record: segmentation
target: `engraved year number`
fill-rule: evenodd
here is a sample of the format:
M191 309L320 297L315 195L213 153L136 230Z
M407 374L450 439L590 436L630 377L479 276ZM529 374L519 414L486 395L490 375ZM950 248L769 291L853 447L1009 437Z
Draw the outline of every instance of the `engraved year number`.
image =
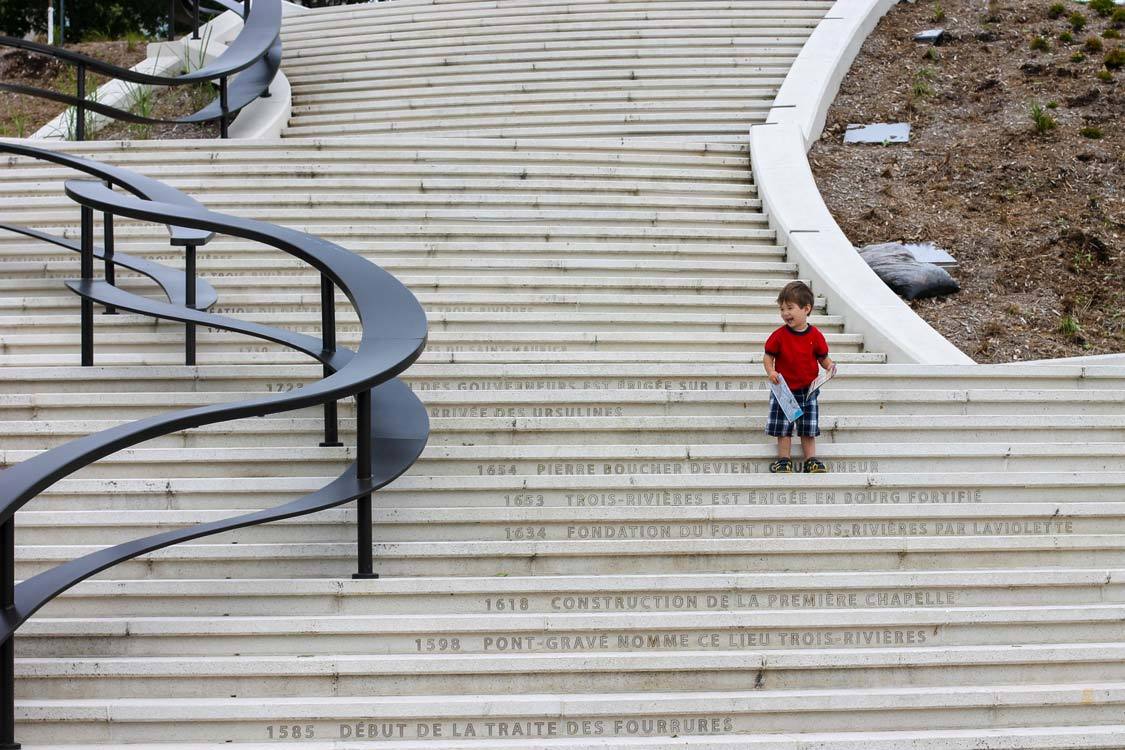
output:
M542 507L544 504L544 495L540 494L519 493L517 494L508 494L504 495L507 506L518 507Z
M511 597L508 598L491 598L485 599L486 607L486 611L525 611L529 609L529 599L526 597L515 598Z
M270 725L266 727L268 739L284 740L289 739L297 740L300 739L310 739L315 737L314 724L302 725L298 724L290 725L283 724L281 725Z
M477 465L478 475L494 476L499 475L516 475L516 465L493 464Z
M504 527L508 540L546 539L545 527L539 526L519 526L517 527Z
M416 650L420 652L449 651L460 651L461 647L459 638L453 638L439 637L437 638L421 638L415 639L416 646Z

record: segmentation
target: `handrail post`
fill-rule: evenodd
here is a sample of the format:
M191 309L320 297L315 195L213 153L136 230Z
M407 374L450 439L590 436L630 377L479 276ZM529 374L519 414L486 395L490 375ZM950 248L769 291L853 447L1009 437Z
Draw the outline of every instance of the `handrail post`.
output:
M85 137L85 112L84 103L86 94L85 89L85 65L80 63L77 66L77 97L79 101L76 107L75 137L77 141L83 141Z
M243 14L244 20L249 17L250 9L250 0L243 0L244 9Z
M199 33L199 0L193 0L193 29L192 40L200 40Z
M114 215L107 210L103 215L103 241L104 275L108 284L115 285L114 240ZM104 314L112 315L117 313L116 307L107 304L104 308ZM106 187L112 189L112 182L106 181Z
M229 107L228 96L227 79L225 76L220 78L220 107L221 111L220 126L220 135L222 139L228 139L228 117Z
M93 247L93 210L85 205L81 207L81 235L80 239L81 257L81 277L83 281L92 281L94 264ZM81 300L81 366L93 366L93 302L89 297L84 295Z
M196 305L196 245L188 243L185 248L185 306L190 309L194 309ZM193 367L196 363L196 328L194 323L188 322L185 326L185 365Z
M322 272L321 278L322 338L324 351L328 353L335 353L337 348L335 316L335 288L331 279ZM319 443L320 447L338 447L342 446L338 436L338 403L333 400L324 403L324 441ZM334 371L328 364L323 364L323 377L331 376Z
M22 746L15 741L14 682L14 632L0 646L0 747L4 750L16 750ZM0 526L0 604L6 617L14 615L15 558L14 516Z
M179 0L169 0L169 7L168 28L167 41L174 41L175 35L175 25L176 5Z
M357 431L356 446L356 475L359 482L369 481L372 476L372 458L371 433L372 429L371 414L372 402L370 389L356 394L356 427ZM374 579L380 577L373 572L372 551L372 517L371 494L369 493L357 498L357 536L358 572L352 575L352 579Z

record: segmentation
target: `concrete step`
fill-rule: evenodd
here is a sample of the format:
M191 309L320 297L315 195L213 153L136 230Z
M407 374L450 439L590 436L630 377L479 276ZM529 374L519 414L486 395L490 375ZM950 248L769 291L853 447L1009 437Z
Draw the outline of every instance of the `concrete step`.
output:
M453 542L692 539L816 539L944 538L951 548L978 537L1125 535L1125 510L1119 502L1096 503L1061 500L1053 503L1009 502L951 506L901 505L821 506L637 507L506 507L402 508L382 504L374 510L375 540L383 542L419 542L437 538ZM208 510L113 510L21 511L17 526L17 541L27 547L67 544L111 545L180 527L217 521L237 515L235 508ZM355 537L356 516L352 509L334 509L311 516L244 529L207 538L212 544L346 543ZM259 508L277 504L274 498L256 497Z
M378 573L391 576L452 576L613 574L668 573L724 573L753 569L765 572L855 570L865 571L1002 568L1057 568L1125 565L1125 535L1111 534L1054 534L968 537L952 540L940 537L819 538L757 538L751 546L745 539L664 538L548 541L460 541L376 542L373 547ZM252 578L337 577L355 572L355 540L345 543L320 542L286 543L190 543L168 548L116 565L106 578L210 578L232 575ZM96 545L20 545L16 566L16 578L27 577L100 548Z
M990 748L1013 750L1090 750L1121 747L1125 733L1125 725L1106 723L1084 725L1076 717L1063 726L1041 726L1042 708L1031 709L1035 716L1028 726L995 728L982 717L980 728L951 730L801 732L785 731L783 735L756 734L761 724L758 715L737 726L746 726L746 734L716 734L736 722L661 716L645 720L612 716L582 721L547 718L528 721L492 721L494 713L485 708L479 714L484 718L466 721L370 722L369 717L381 711L380 704L372 708L356 709L357 717L339 723L338 716L297 725L273 724L266 727L275 734L311 731L314 736L339 738L327 741L307 740L301 744L311 750L336 750L341 738L356 750L420 750L434 746L433 733L438 733L442 747L451 750L473 750L480 747L483 735L492 748L584 750L615 748L638 750L678 747L712 750L791 750L809 748L828 750L898 750L906 746L920 750L976 750L985 741ZM168 735L162 724L154 732L137 735L156 739L155 743L138 743L135 750L220 750L267 750L277 743L255 741L261 733L244 742L229 740L222 744L195 742L171 744L159 741ZM963 724L953 718L970 715L963 702L941 716L944 724ZM130 714L131 700L111 703L107 713L125 720ZM102 745L70 744L66 745L35 745L42 750L89 750ZM232 724L194 721L189 725L202 733ZM988 710L989 715L1015 716L1020 710L1000 710L994 705ZM116 736L97 726L95 737ZM713 693L706 697L717 701L729 694ZM1099 693L1098 688L1078 686L1080 690ZM531 737L535 739L495 739L491 737ZM419 737L423 739L381 739L382 737ZM853 729L856 718L853 714L846 728ZM354 740L356 736L381 738L372 740ZM447 696L434 696L434 702L444 702ZM48 711L57 704L47 702L42 704ZM291 706L280 701L272 705ZM145 728L145 723L129 727Z
M767 690L894 687L953 686L969 681L977 684L1098 681L1119 681L1125 660L1120 659L1121 643L1070 643L1014 646L916 647L880 647L845 649L696 651L679 653L520 654L383 656L375 655L212 657L208 659L154 658L21 659L16 661L17 695L22 698L54 699L81 698L96 684L101 697L148 698L158 689L163 698L201 698L222 694L237 697L251 691L257 697L404 695L434 694L441 685L446 692L471 694L473 683L490 679L510 692L557 692L580 687L588 692L633 692L639 690L738 690L750 683ZM873 632L871 642L885 640L880 630Z
M784 262L758 261L743 262L591 260L480 258L471 260L436 258L376 258L372 260L414 289L506 290L511 286L540 291L571 291L582 288L672 289L685 292L698 290L718 294L770 289L797 277L797 265ZM215 258L206 252L199 257L209 266L204 274L217 289L274 290L317 288L320 278L298 259ZM0 285L5 291L33 290L42 294L68 294L57 281L77 277L79 265L73 258L39 261L4 261L0 255L0 266L6 274ZM182 259L167 255L160 261L169 267L182 268ZM140 278L124 274L118 277L123 288L130 288Z
M571 352L566 342L528 342L513 334L497 337L492 333L458 334L469 341L462 343L435 343L418 360L421 364L476 363L502 364L509 363L541 364L545 362L561 365L579 363L657 364L695 362L701 358L698 345L683 351L668 351L645 345L644 340L621 349L611 346L605 351L590 351L587 345L593 342L594 334L573 336L585 343ZM199 366L286 365L298 370L309 360L306 356L286 351L277 351L255 339L246 339L246 345L237 353L222 351L202 351L197 358ZM183 361L183 355L172 351L106 352L103 346L95 357L97 363L116 367L142 365L171 366ZM72 352L0 355L0 367L51 366L69 367L76 363L78 355ZM763 355L759 352L747 353L740 344L725 352L708 352L706 359L715 363L753 363L760 366ZM846 351L834 354L834 361L844 365L883 363L887 357L878 353L850 353Z
M517 285L501 297L493 292L416 291L415 295L427 311L434 312L565 312L570 311L607 313L676 311L688 314L713 312L719 314L771 314L776 307L776 296L740 294L717 295L696 293L686 294L604 293L588 292L566 293L541 293L523 292ZM316 293L283 294L277 293L264 296L259 292L247 294L222 294L213 312L228 315L271 313L275 314L321 312L319 288ZM46 315L73 314L77 301L73 296L52 295L35 297L11 296L0 299L0 315L16 315L24 313L42 321ZM345 316L352 306L346 302L339 302L336 307L339 317ZM825 303L822 297L816 301L817 313L823 313Z
M280 656L299 649L302 654L543 654L625 652L671 653L749 649L764 651L801 648L842 649L901 644L933 647L1100 642L1116 639L1125 610L1124 604L1072 606L899 609L725 613L710 612L618 614L364 615L289 615L281 617L172 617L73 619L36 618L21 629L16 658L149 657Z
M758 443L675 445L650 444L560 445L547 444L484 446L442 445L432 442L412 469L413 476L494 478L511 492L518 492L531 477L559 477L585 492L593 503L607 476L706 474L753 474L755 483L768 480L768 466L776 456L776 450L763 433ZM877 443L819 441L816 452L833 474L850 474L872 485L880 480L869 475L879 472L910 473L927 466L927 471L1010 473L1017 477L1028 471L1063 472L1119 472L1123 443L1005 442ZM221 476L325 477L338 475L354 457L350 448L318 448L319 436L302 446L286 446L283 452L274 448L225 446L221 448L136 448L119 452L82 470L84 478L214 477ZM9 465L38 453L31 449L6 449L0 453L0 464ZM781 476L776 480L809 490L796 476ZM947 490L942 483L933 491L942 497ZM663 486L675 494L668 478L662 478ZM822 481L814 475L808 481Z
M416 468L383 490L378 507L389 511L423 508L551 509L554 514L566 508L578 519L610 509L637 509L638 514L657 509L692 509L704 520L712 509L755 508L760 516L778 507L802 508L815 515L821 507L906 508L899 513L957 514L953 507L968 506L967 515L983 513L982 506L1009 516L1018 512L1000 506L1014 504L1064 513L1073 505L1099 506L1117 501L1123 473L1104 467L1090 470L1050 471L883 473L872 472L782 475L754 474L755 462L696 459L688 462L621 461L621 449L604 448L606 463L580 463L563 448L545 457L531 474L502 473L478 462L497 450L456 448L428 448ZM21 512L20 519L41 511L169 511L258 508L291 500L325 485L348 450L291 449L293 471L309 472L247 477L236 465L258 460L259 474L284 460L262 449L231 449L225 462L210 450L189 451L177 478L136 476L142 466L153 463L154 474L170 461L169 451L143 448L96 473L84 472L83 478L60 480ZM1101 461L1119 445L1100 445ZM1052 446L1031 446L1030 456L1049 450ZM527 455L535 448L517 451Z
M765 434L766 415L760 412L739 416L537 417L443 417L431 419L430 446L455 445L604 444L743 444L752 436L762 443L770 442ZM1069 416L986 415L980 416L950 415L938 421L899 416L832 415L827 407L820 419L821 443L929 443L933 442L978 443L1009 441L1018 443L1067 442L1125 443L1125 415ZM323 431L323 419L269 417L247 419L207 426L146 441L145 447L286 447L315 445ZM13 420L5 423L5 446L10 450L40 450L123 423L123 420ZM354 419L339 419L340 434L345 442L354 430Z
M1055 607L1125 603L1125 570L1096 568L850 572L740 572L724 574L676 574L470 577L352 579L347 577L311 579L249 579L236 577L211 579L87 580L48 603L28 628L42 618L160 617L246 617L290 615L295 612L316 612L337 615L486 615L511 612L547 614L697 612L726 613L760 613L907 610L1041 606L1048 599Z
M730 362L695 361L678 363L576 364L533 362L514 364L458 363L417 363L402 376L417 391L495 391L600 389L604 390L693 391L764 390L764 371L753 359L753 353L737 352L742 361ZM21 366L0 368L0 391L7 393L202 391L238 391L287 390L323 377L319 364L277 365L247 363L188 367L181 365L153 366ZM1125 367L1058 365L1012 366L1008 365L934 366L867 364L858 363L841 368L828 390L989 390L991 398L1004 399L1003 390L1049 389L1078 392L1114 390L1125 387Z
M765 390L698 391L580 390L558 392L543 389L515 391L427 391L424 398L432 417L489 417L686 416L754 414L768 407L769 393ZM1051 413L1074 415L1116 414L1125 411L1125 393L1116 390L1096 391L903 391L849 390L833 388L829 394L832 413L843 415L979 415ZM131 419L171 410L216 403L246 400L264 395L265 391L162 392L83 394L74 393L0 394L0 419L9 420L118 418ZM291 416L312 416L320 412L320 406L289 412ZM354 416L352 400L341 401L339 408L343 416Z
M326 741L310 740L301 743L310 750L336 750L341 739L357 750L418 750L434 747L433 732L439 732L441 747L450 750L473 750L481 745L478 737L488 738L489 747L510 749L581 750L616 748L635 750L666 750L670 748L693 748L701 750L892 750L908 747L920 750L975 750L982 747L1010 750L1090 750L1122 747L1125 725L1100 723L1042 726L1042 716L1032 725L995 729L986 724L979 729L942 730L827 732L786 732L778 738L771 734L719 734L724 726L736 726L732 721L687 720L666 716L640 720L611 717L583 721L545 720L519 721L489 721L494 713L481 712L483 719L458 722L369 722L369 713L355 712L359 718L342 724L333 717L321 723L267 725L279 738L284 725L288 734L311 727L315 737L338 738ZM205 741L171 744L159 741L168 735L163 733L154 743L136 743L136 750L219 750L267 750L276 746L276 742L234 741L210 744ZM69 744L57 746L42 745L39 750L91 750L91 744ZM368 738L407 737L407 732L420 740L354 740L357 735ZM193 723L191 727L203 730L231 725ZM747 721L747 732L756 732L757 716ZM968 710L958 710L957 715L970 715ZM464 739L471 723L471 739ZM622 737L606 737L620 731ZM535 739L489 739L494 737ZM1001 715L1010 716L1016 712L1006 711Z
M479 257L485 264L494 257L511 264L531 260L530 267L540 264L557 264L560 268L573 261L633 264L637 263L680 264L679 271L700 274L722 270L731 262L784 262L784 250L773 244L665 242L661 241L577 242L540 237L523 242L499 239L494 242L440 237L426 241L376 242L357 235L346 237L347 249L383 261L418 263L432 259L463 270L470 261ZM303 275L308 273L307 266L297 267L291 259L260 247L234 245L217 241L200 255L201 275L221 277L229 269L241 271L241 263L262 263L264 259L275 261L277 269L300 268ZM62 269L74 262L74 254L42 246L12 243L2 266L24 273L38 265L44 271L59 263ZM182 253L153 252L151 248L166 245L168 239L152 234L142 246L121 237L118 248L160 262L182 267ZM0 236L0 252L4 249L4 236Z

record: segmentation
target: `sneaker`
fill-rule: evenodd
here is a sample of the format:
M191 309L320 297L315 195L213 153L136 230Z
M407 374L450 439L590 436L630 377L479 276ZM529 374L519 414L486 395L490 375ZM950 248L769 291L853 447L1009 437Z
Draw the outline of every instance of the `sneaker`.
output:
M804 473L827 473L827 469L824 463L815 457L809 457L804 462L803 469Z
M793 465L792 460L788 457L776 459L770 466L769 469L770 473L793 473Z

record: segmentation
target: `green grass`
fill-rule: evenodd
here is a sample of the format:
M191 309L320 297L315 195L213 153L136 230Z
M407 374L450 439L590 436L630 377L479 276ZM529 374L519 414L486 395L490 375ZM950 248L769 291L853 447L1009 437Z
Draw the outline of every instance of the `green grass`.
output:
M1085 126L1079 131L1082 136L1091 139L1100 139L1103 137L1103 133L1101 129L1095 126Z
M1102 51L1103 47L1101 39L1095 36L1088 36L1084 43L1084 49L1089 53L1094 54Z
M1045 108L1038 103L1034 103L1030 106L1029 113L1036 131L1041 136L1046 134L1057 127L1057 121L1047 112Z
M1080 334L1081 328L1076 317L1072 315L1067 315L1062 317L1058 326L1057 331L1069 338L1075 338Z
M1089 0L1088 7L1098 15L1103 18L1111 16L1116 7L1114 0Z
M1057 19L1063 16L1066 10L1066 6L1062 3L1057 2L1050 5L1047 11L1047 17L1051 19Z
M1045 36L1037 35L1031 39L1029 46L1031 50L1038 51L1049 51L1050 45Z
M1117 70L1125 66L1125 48L1116 47L1106 53L1103 62L1107 70Z
M1067 18L1071 28L1075 33L1079 33L1085 28L1087 21L1085 15L1079 12L1074 12Z

